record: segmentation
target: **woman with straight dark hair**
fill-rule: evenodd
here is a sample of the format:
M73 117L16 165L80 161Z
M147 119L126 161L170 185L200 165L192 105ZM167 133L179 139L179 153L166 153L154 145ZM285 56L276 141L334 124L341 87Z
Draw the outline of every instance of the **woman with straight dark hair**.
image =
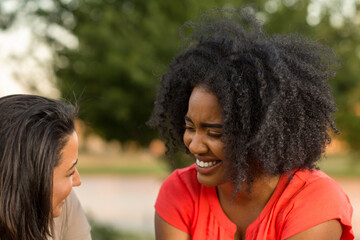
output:
M67 239L76 240L86 240L91 239L90 228L77 197L72 191L72 186L79 186L81 182L76 166L78 159L78 139L75 131L74 120L76 116L76 109L71 105L65 104L59 101L33 95L11 95L0 98L0 239L13 240Z

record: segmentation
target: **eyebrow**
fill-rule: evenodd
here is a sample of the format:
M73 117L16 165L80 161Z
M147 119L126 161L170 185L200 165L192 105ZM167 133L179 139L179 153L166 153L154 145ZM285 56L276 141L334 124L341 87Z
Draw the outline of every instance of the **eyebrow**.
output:
M75 162L67 171L67 172L74 168L77 163L78 163L78 159L77 158Z
M221 129L223 126L222 124L210 123L201 123L199 124L203 127L216 128L217 128ZM187 121L193 123L193 121L187 116L185 116L185 121Z

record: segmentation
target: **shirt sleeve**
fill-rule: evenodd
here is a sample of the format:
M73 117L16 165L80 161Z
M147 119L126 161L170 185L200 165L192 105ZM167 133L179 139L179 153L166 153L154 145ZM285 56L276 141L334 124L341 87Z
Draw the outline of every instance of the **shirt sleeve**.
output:
M190 234L191 223L193 218L194 206L194 200L193 198L186 179L183 179L184 176L179 174L179 170L176 170L164 181L160 189L155 205L155 209L158 215L170 224L180 230Z
M84 212L78 199L73 189L70 194L66 200L66 208L64 213L66 214L64 225L65 225L62 232L62 236L60 236L60 240L91 240L91 236L90 232L91 228L88 222Z
M336 181L330 178L322 178L306 186L296 197L288 211L281 239L286 239L305 230L327 221L335 219L339 220L342 225L343 230L343 234L341 239L346 240L354 238L351 227L352 208L348 196L343 191Z

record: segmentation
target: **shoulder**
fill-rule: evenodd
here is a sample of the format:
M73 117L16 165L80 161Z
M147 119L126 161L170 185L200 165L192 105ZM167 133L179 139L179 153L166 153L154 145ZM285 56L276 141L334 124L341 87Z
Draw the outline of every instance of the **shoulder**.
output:
M352 209L349 198L336 181L321 171L317 170L302 170L295 173L287 188L287 192L290 193L291 203L293 209L308 209L313 211L313 214L322 215L335 214L341 214L345 216L352 216Z
M67 198L66 197L65 203L63 209L62 215L65 214L67 219L77 215L79 214L84 215L84 211L83 210L80 202L78 197L74 191L75 190L72 190Z
M181 169L178 169L173 172L163 183L161 189L161 190L169 192L175 192L178 194L180 190L180 192L191 195L197 195L200 190L201 186L199 182L197 180L197 175L196 170L194 165Z
M88 222L79 200L73 189L68 197L67 197L60 216L54 219L55 229L55 233L56 237L55 240L59 239L66 240L86 240L90 240L91 238L90 232L91 228Z
M294 172L294 177L298 178L300 182L301 181L302 181L306 183L312 183L318 180L322 180L326 179L329 180L333 180L328 175L321 171L316 169L313 169L309 170L299 170Z
M286 205L283 205L284 229L284 234L288 237L315 226L333 219L339 220L341 224L345 234L350 234L351 230L351 226L352 208L348 197L337 182L319 170L304 170L300 171L297 171L283 193L282 199L288 201Z
M313 170L311 171L307 170L303 170L295 173L293 180L296 183L294 184L299 186L298 193L298 199L307 198L312 198L316 197L322 200L327 200L327 202L350 204L348 196L344 192L339 184L335 180L331 178L323 172L319 170Z
M194 180L196 180L196 174L195 164L193 164L185 168L180 169L176 169L168 178L176 178L185 183L187 182L192 183L193 183Z
M72 190L69 195L66 199L65 204L69 207L71 208L76 207L81 204L80 203L80 202L75 192Z
M189 233L190 229L200 198L200 192L201 186L197 179L195 168L193 164L192 166L182 169L175 170L163 183L160 189L155 205L156 213L165 221L176 228L184 232Z

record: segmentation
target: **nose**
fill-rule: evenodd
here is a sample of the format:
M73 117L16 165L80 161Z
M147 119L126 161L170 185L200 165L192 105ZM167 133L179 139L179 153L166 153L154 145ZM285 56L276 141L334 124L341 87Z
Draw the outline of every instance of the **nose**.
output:
M207 145L206 144L203 140L203 136L202 138L201 134L195 133L190 140L188 147L189 151L193 154L203 154L207 153L208 149Z
M73 176L72 177L72 185L73 187L80 186L81 184L81 179L78 171L76 167L75 170L75 172Z

